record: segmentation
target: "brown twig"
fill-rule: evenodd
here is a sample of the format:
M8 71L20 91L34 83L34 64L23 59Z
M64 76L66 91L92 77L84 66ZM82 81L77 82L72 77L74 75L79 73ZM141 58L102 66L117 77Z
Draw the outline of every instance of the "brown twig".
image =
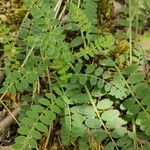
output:
M17 108L15 110L12 111L11 115L10 114L2 120L0 121L0 134L4 129L8 128L14 121L13 117L15 117L16 118L18 116L18 114L21 108L20 108L20 105L19 106L17 106ZM14 116L12 117L12 116Z

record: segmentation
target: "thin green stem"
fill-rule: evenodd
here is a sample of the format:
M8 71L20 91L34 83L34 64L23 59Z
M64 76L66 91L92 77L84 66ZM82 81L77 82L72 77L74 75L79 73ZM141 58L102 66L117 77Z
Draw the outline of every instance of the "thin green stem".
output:
M146 110L141 104L140 102L136 97L134 93L131 88L122 74L119 68L115 65L115 67L118 72L122 78L126 86L135 100L137 103L145 113L146 115L150 117L150 115Z
M136 126L135 121L136 120L132 119L132 126L133 132L136 136ZM137 141L138 140L134 139L133 138L134 148L137 149Z
M89 90L85 84L84 87L90 99L90 101L93 107L96 114L102 125L107 133L107 134L113 143L116 148L116 150L120 150L119 149L116 143L112 137L110 133L105 125L102 120L98 110L97 109L97 108L91 95Z

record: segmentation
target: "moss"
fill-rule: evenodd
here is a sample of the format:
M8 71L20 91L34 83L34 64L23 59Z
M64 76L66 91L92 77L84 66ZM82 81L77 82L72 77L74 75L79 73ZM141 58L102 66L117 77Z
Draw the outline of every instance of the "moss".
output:
M2 0L0 4L0 11L1 15L0 19L4 21L6 23L11 25L11 27L15 27L19 25L24 17L26 12L26 9L24 8L22 0Z

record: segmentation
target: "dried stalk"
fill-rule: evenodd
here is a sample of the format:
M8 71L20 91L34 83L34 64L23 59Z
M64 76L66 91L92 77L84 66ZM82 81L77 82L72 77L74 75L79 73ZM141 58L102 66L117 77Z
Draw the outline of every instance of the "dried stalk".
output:
M15 110L12 111L13 112L3 119L3 120L0 121L0 133L2 133L2 132L4 129L7 129L14 121L13 117L15 117L16 118L18 116L18 114L21 108L20 108L20 106L17 106L17 108ZM12 117L12 116L14 116Z
M12 150L12 147L10 146L0 146L0 150Z

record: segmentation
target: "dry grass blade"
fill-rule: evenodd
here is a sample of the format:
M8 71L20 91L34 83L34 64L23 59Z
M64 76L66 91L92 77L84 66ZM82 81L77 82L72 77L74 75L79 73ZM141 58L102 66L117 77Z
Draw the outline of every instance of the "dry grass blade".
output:
M8 128L14 121L13 116L12 118L12 114L15 118L17 117L20 110L20 106L16 106L18 107L13 111L11 115L10 114L5 118L1 121L0 122L0 134L2 132L4 128Z

